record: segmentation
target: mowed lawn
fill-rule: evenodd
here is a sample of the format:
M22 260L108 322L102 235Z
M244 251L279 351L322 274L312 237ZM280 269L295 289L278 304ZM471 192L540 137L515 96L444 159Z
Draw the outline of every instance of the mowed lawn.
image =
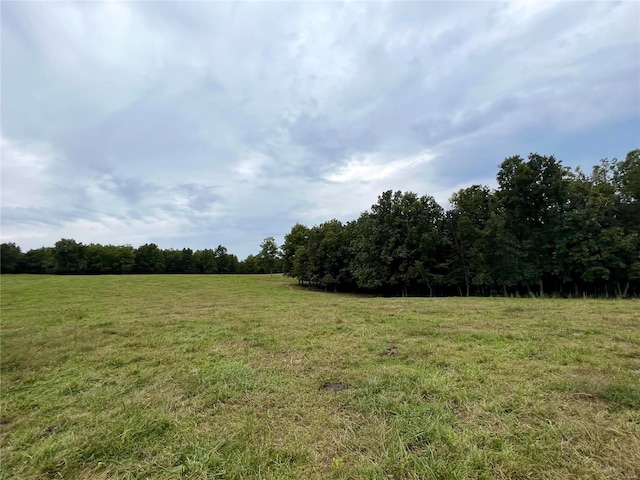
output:
M282 276L1 276L1 425L0 478L151 478L291 479L568 478L634 478L640 475L640 300L460 298L380 298L308 291Z

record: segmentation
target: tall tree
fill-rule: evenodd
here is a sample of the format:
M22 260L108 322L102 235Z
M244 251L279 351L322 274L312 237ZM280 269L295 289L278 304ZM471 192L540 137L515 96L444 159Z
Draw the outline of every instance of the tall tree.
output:
M258 256L261 265L263 269L271 274L276 270L280 258L278 245L275 241L274 237L266 237L260 245L261 250Z
M354 237L351 244L352 254L352 273L359 287L370 289L380 288L406 295L410 289L419 289L424 285L432 294L433 286L441 282L441 275L438 271L439 265L438 250L442 243L438 230L443 218L443 210L431 196L418 197L412 191L407 193L386 191L378 199L378 203L372 206L370 213L363 213L354 227Z
M516 247L523 253L518 266L519 283L529 287L534 284L538 285L540 294L544 294L544 282L550 278L556 270L554 253L555 239L558 234L568 202L569 183L571 178L570 170L564 167L552 156L547 157L532 153L526 162L518 156L507 158L501 165L497 178L499 186L498 196L505 215L505 228L509 230L516 242Z
M495 212L495 196L487 186L474 185L453 194L450 200L453 209L447 212L445 223L447 239L450 246L450 255L448 264L450 283L464 282L465 295L469 296L472 285L486 286L492 283L491 276L486 264L482 237L487 223Z
M293 226L289 234L285 235L284 242L282 246L282 265L283 273L287 276L297 278L301 281L305 280L300 274L300 272L295 270L296 259L302 254L303 250L298 249L305 249L309 235L309 228L301 224L298 223Z

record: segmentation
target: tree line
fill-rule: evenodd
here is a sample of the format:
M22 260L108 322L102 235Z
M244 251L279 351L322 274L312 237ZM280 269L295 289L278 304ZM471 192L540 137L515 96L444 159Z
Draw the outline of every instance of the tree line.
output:
M450 199L451 208L446 211L430 196L418 196L412 192L385 191L373 206L356 220L344 223L334 219L313 227L296 224L286 236L282 249L282 269L285 274L298 279L299 283L334 291L372 291L390 295L484 295L639 296L640 290L640 150L632 150L623 161L604 159L588 173L567 168L552 156L530 154L526 160L518 156L507 158L499 167L496 189L475 185L459 190Z
M430 195L419 196L412 192L386 191L379 196L377 203L355 220L344 223L336 219L311 227L296 223L286 237L280 249L272 236L263 240L260 252L241 261L220 244L215 250L163 249L152 243L137 247L93 244L85 245L72 239L61 239L52 247L44 247L23 253L15 243L2 243L0 265L2 273L101 274L198 273L209 274L282 272L305 285L333 291L364 291L392 295L487 295L640 296L640 148L628 153L624 161L604 159L589 172L565 167L554 157L531 153L526 160L517 155L506 159L499 167L496 190L477 184L460 190L450 197L451 208L445 211Z
M2 273L67 274L186 274L194 273L209 274L252 273L271 273L278 269L277 257L273 253L274 239L270 236L261 244L262 250L258 255L250 255L240 262L236 255L229 253L226 247L220 245L215 249L193 250L189 248L177 249L161 249L154 243L145 244L137 248L127 245L120 246L95 244L85 245L72 239L62 239L56 243L54 247L44 247L30 250L25 253L14 243L4 243L0 246L1 256L0 266Z

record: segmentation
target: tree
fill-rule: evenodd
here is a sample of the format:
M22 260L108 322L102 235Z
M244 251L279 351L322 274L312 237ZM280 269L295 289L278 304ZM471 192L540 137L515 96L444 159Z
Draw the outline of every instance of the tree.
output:
M86 273L87 267L86 253L85 255L86 248L83 244L71 239L63 239L55 243L54 251L55 267L56 273L65 274L79 274Z
M99 274L110 273L111 267L106 257L105 247L99 244L90 244L86 246L85 255L87 262L87 273L92 274Z
M495 212L495 196L487 186L474 185L465 189L460 190L452 195L450 201L453 207L451 211L447 212L445 224L446 230L446 236L449 243L450 253L448 264L449 274L449 283L454 284L464 282L466 296L470 295L471 285L485 286L492 283L486 264L482 240L482 236L488 222Z
M352 277L350 271L350 252L349 245L350 239L347 227L338 220L334 219L309 229L297 224L292 231L293 235L286 235L284 249L287 266L286 274L299 279L300 283L308 282L313 285L336 290L340 287L347 288L352 284Z
M628 152L624 161L617 163L614 175L623 198L623 203L632 203L637 205L640 200L640 149L636 149Z
M234 255L230 255L227 248L219 244L215 251L215 257L217 265L217 273L232 273L236 271L237 267L237 259Z
M409 290L418 290L425 285L432 295L434 285L441 283L439 268L438 250L441 246L441 238L438 230L443 218L443 210L431 196L418 197L412 192L407 193L386 191L378 199L378 203L373 205L370 213L366 212L361 215L353 229L354 235L351 243L352 261L352 274L360 288L385 290L407 295Z
M181 254L181 273L195 273L196 269L195 267L194 254L192 249L188 248L183 248Z
M538 284L540 295L544 294L544 282L551 279L556 269L554 253L555 239L559 232L565 210L568 204L568 194L571 177L570 171L564 167L552 156L547 157L532 153L526 162L518 156L507 158L501 165L497 177L500 188L497 193L500 205L504 212L505 228L509 231L522 255L518 264L518 282L530 289L532 285Z
M259 259L257 256L250 254L239 264L239 271L246 274L267 273L261 269Z
M203 250L199 250L194 253L194 259L196 271L199 273L203 273L208 274L217 273L218 269L216 256L215 252L211 249L205 249Z
M274 237L266 237L260 245L261 250L258 256L259 262L264 270L272 274L278 265L279 259L280 259L278 246L275 241Z
M41 274L48 273L46 274L55 273L55 266L54 249L51 247L41 247L41 248L29 250L24 256L24 270L26 273Z
M174 249L165 249L161 251L164 267L163 273L175 274L183 272L182 255L182 251ZM148 273L154 273L153 271Z
M285 236L284 243L282 246L282 269L285 276L297 278L300 282L304 280L295 269L296 260L301 253L306 244L309 237L309 228L299 223L292 227L291 232Z
M165 273L165 268L164 257L163 253L155 243L141 245L136 251L135 258L134 271L137 273Z
M628 153L624 161L618 162L613 165L613 179L615 183L619 201L619 214L622 225L628 233L640 233L640 149L636 149Z
M24 257L19 246L14 243L2 243L0 246L0 271L3 273L18 273L22 270Z
M86 246L85 253L87 264L87 273L94 274L124 274L131 273L134 267L135 255L135 251L131 245L118 246L110 245L91 244Z
M131 245L115 246L110 245L106 247L112 263L112 272L119 274L128 274L133 271L135 263L135 250Z

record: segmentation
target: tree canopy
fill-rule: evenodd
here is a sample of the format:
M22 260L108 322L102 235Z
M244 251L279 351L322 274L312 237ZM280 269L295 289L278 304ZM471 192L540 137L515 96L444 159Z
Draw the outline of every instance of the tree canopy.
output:
M605 159L588 174L566 168L554 157L531 153L526 160L518 156L504 159L497 174L497 189L476 185L456 191L450 199L451 207L446 213L430 196L419 197L413 192L383 192L376 203L356 220L345 225L335 220L310 228L297 223L285 238L283 249L283 268L285 274L321 288L374 291L394 295L488 295L492 294L629 296L640 293L640 151L634 150L622 161ZM340 240L327 250L322 243L327 237Z

